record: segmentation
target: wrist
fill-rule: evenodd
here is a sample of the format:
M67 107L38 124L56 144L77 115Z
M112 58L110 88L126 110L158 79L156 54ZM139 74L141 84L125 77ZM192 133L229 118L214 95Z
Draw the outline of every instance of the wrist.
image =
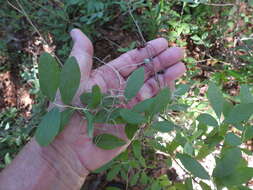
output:
M72 189L80 189L86 177L89 173L89 171L85 168L77 157L75 152L71 149L71 147L56 139L53 143L46 147L42 147L39 145L37 143L33 138L31 142L31 145L34 150L41 158L50 171L50 173L59 181L55 184L61 183L60 187L61 186L67 187L65 188L69 190Z

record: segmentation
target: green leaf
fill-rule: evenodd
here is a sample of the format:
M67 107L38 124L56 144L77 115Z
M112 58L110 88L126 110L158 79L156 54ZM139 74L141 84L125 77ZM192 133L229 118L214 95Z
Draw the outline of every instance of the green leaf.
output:
M210 177L206 170L204 168L200 163L195 160L190 156L186 154L177 154L177 157L181 162L185 168L186 169L193 174L193 175L202 179L210 179Z
M136 185L137 182L140 176L140 175L141 174L137 173L131 177L130 182L130 186L132 186Z
M121 166L119 165L115 166L107 173L107 179L106 177L107 181L110 181L114 179L118 174L121 168Z
M134 155L137 159L142 156L141 151L141 145L139 141L137 140L136 140L132 142L132 146Z
M152 104L153 104L154 100L154 98L151 98L147 99L143 101L140 102L134 106L132 110L136 112L142 113L146 112L150 112Z
M174 105L170 105L168 109L175 111L182 112L183 111L187 111L187 109L191 106L184 104L172 104Z
M152 107L151 114L152 112L152 115L156 114L162 111L166 108L169 103L171 98L171 94L169 89L167 88L165 88L161 90L157 95L157 96L154 97L154 101L151 107Z
M207 96L210 103L218 118L222 117L221 116L221 112L222 114L224 101L223 95L221 91L214 83L210 83L209 86L207 93Z
M199 181L201 182L199 183L202 189L203 190L212 190L210 186L209 186L205 183L203 181Z
M126 87L125 89L124 96L125 96L127 100L131 100L132 98L136 96L142 86L143 86L144 82L144 69L145 68L141 67L140 68L134 71L129 77L127 81Z
M239 98L240 96L241 103L253 103L253 98L252 93L251 93L249 88L248 85L241 85L240 93Z
M141 124L145 122L146 122L146 118L140 114L131 110L127 109L121 109L120 111L120 115L124 120L130 124Z
M82 103L82 104L87 105L88 105L89 109L91 107L92 103L92 93L88 92L85 92L81 94L80 99Z
M107 187L106 190L122 190L120 188L114 187Z
M150 189L153 190L161 190L161 187L158 181L154 181L151 186Z
M238 146L242 144L242 143L239 137L236 135L230 132L226 135L224 144L226 145L233 146Z
M235 147L236 148L228 148L223 151L221 159L217 159L216 164L216 166L213 171L213 176L215 177L222 178L229 175L234 172L239 163L240 163L241 159L241 153L240 149Z
M56 61L49 53L43 53L40 57L39 61L38 70L39 74L39 78L40 88L43 94L48 97L51 101L54 101L57 90L59 86L60 80L60 69L57 62Z
M173 94L175 96L179 96L180 97L187 93L189 90L191 86L188 84L180 84L177 88Z
M194 149L192 143L188 142L186 143L185 143L184 147L183 151L184 149L184 153L191 155L193 155Z
M114 108L114 109L109 111L103 110L99 110L95 116L94 121L96 123L101 123L118 124L122 124L127 123L121 118L120 114L120 110L123 108Z
M249 6L253 7L253 0L248 0L248 2Z
M224 101L223 110L223 114L225 118L226 118L233 108L233 104L229 101Z
M251 179L253 178L253 168L245 167L241 168L239 168L234 172L230 174L232 175L229 175L221 179L222 182L225 186L230 187L243 184L247 182Z
M188 190L193 190L192 179L191 178L187 178L185 181L185 185L187 189Z
M61 97L62 101L66 104L70 104L79 87L81 75L79 66L75 58L74 57L70 57L66 62L63 67L60 76L60 89Z
M239 104L234 107L228 115L224 122L231 124L235 124L239 123L243 121L246 121L252 116L253 112L253 103L248 103L250 104Z
M88 111L83 111L84 114L86 118L87 122L87 131L88 137L93 138L94 128L94 118L92 114Z
M142 185L146 185L148 183L149 179L150 178L146 175L145 171L141 173L140 182Z
M65 126L69 123L70 119L72 116L74 112L74 110L70 108L68 108L59 114L61 114L61 117L60 128L59 132L63 131Z
M115 163L114 160L114 159L109 162L105 164L99 168L91 172L94 173L98 174L107 170L110 168L111 168L111 166Z
M219 126L218 123L214 117L213 117L209 114L203 113L205 114L200 114L197 118L197 119L199 122L204 124L208 126L218 127Z
M160 122L155 122L151 125L151 129L152 128L158 131L163 133L167 133L173 130L175 130L176 126L175 124L170 121L158 121Z
M125 126L125 132L129 140L130 139L131 140L134 136L134 135L138 129L138 125L134 125L128 124Z
M57 135L59 131L60 127L61 117L61 115L58 108L55 107L46 114L43 118L36 131L35 136L36 141L42 146L46 146L50 144L54 139Z
M94 85L96 86L93 86L92 91L92 100L91 107L94 108L95 108L101 103L102 97L101 91L99 86L98 85Z
M97 146L102 149L109 150L114 149L121 146L125 145L126 143L125 141L113 135L109 134L102 134L95 136L93 139L93 143Z
M244 136L243 140L244 142L252 139L253 137L253 126L246 126L246 128L244 132Z
M165 161L166 165L169 167L173 166L172 165L172 159L171 158L167 158Z

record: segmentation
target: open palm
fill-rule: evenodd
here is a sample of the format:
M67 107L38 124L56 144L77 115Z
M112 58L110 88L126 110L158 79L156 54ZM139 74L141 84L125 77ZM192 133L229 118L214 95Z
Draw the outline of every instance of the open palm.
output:
M130 107L139 102L154 96L159 91L160 87L168 87L173 88L173 82L185 72L185 67L181 60L183 56L183 51L179 48L168 48L167 40L160 38L148 42L145 48L132 50L122 55L116 59L106 64L95 70L92 70L93 48L91 41L78 29L74 29L71 33L74 43L71 55L77 59L81 72L81 80L80 87L72 104L80 105L79 97L81 93L90 91L93 85L99 85L101 89L104 93L118 93L123 91L125 86L126 81L129 75L140 66L143 66L145 70L145 83L136 97L126 106ZM119 137L127 142L127 145L111 150L103 150L94 145L91 138L89 138L86 132L86 121L80 113L75 113L63 132L57 137L52 146L59 146L63 150L69 151L70 157L77 158L86 169L93 170L98 168L106 163L116 156L126 148L129 143L124 131L124 125L97 124L94 131L95 135L103 133L110 133ZM151 64L142 64L145 59L149 59L152 58ZM156 76L153 75L159 71L163 71L163 73Z

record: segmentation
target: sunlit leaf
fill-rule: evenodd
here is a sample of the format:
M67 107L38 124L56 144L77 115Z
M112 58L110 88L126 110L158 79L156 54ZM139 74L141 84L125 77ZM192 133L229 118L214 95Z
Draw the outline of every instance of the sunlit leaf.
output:
M109 134L102 134L95 136L93 139L93 143L97 146L102 149L109 150L114 149L121 146L125 145L126 143L125 141L113 135Z
M52 101L54 101L57 89L58 89L60 81L60 69L56 60L48 53L43 53L40 57L38 66L39 78L40 88L43 94L47 96Z
M54 139L58 133L60 129L61 115L58 108L55 107L46 114L43 118L36 131L35 136L36 141L42 146L46 146L50 144Z
M127 100L131 100L132 98L136 96L142 86L143 86L144 82L144 69L145 68L141 67L140 68L134 71L129 77L127 81L127 82L124 94Z
M62 101L66 104L70 104L79 87L81 75L79 66L75 58L74 57L70 57L66 62L63 67L60 76L60 89L61 97Z

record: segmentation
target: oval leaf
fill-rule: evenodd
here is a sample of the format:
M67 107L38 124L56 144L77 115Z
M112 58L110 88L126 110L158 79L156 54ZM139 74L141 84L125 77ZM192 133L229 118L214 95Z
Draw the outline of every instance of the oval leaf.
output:
M121 165L116 165L118 166L114 166L107 174L107 176L106 180L109 181L113 180L118 174L121 168Z
M126 144L126 142L119 138L113 135L109 134L102 134L95 136L93 139L93 143L97 146L102 149L109 150L114 149L118 147L122 146Z
M146 120L146 118L140 114L131 110L127 109L121 109L120 111L120 115L124 120L130 124L140 124L145 122Z
M239 104L234 107L228 115L226 119L225 120L226 123L235 124L239 123L243 121L247 121L252 115L253 113L253 103L245 104L241 103L243 104Z
M124 96L125 96L127 100L129 100L136 96L142 86L143 86L144 82L144 68L142 67L133 72L129 77L127 81L126 87L125 89Z
M46 114L43 118L36 131L35 136L36 141L42 146L46 146L50 144L54 139L58 133L59 132L61 119L59 109L55 107Z
M165 133L169 132L175 129L176 125L173 123L169 121L158 121L160 122L156 122L151 125L152 128L160 132Z
M153 104L154 100L154 98L150 98L148 99L147 99L143 101L140 102L133 107L133 111L141 113L146 112L150 112L152 104Z
M94 119L93 115L89 112L88 111L84 111L84 114L86 118L87 122L87 131L88 137L93 138L94 128Z
M61 113L61 121L60 128L59 132L63 131L64 127L68 124L70 119L74 112L74 110L70 108L68 108L62 112Z
M102 96L100 88L98 85L96 85L92 87L92 102L91 106L92 108L96 108L101 102Z
M153 114L153 115L158 113L164 110L169 103L171 98L171 93L169 89L170 88L165 88L161 90L157 95L157 96L154 97L154 101L151 107L152 107L151 113Z
M241 85L240 91L240 95L239 96L242 104L243 103L253 103L253 97L252 93L251 93L248 85Z
M134 136L134 135L138 129L138 125L134 125L128 124L125 126L125 132L129 140L130 139L131 140Z
M207 96L210 103L218 118L220 119L222 111L223 111L223 107L224 101L223 95L221 91L214 83L210 83L209 86L207 93Z
M80 82L81 75L79 66L75 58L74 57L70 57L66 62L63 67L60 76L60 89L61 97L62 101L66 104L70 104L79 86Z
M190 156L186 154L177 154L177 157L181 162L185 168L195 176L200 178L203 179L210 179L210 176L209 175L202 165Z
M218 123L215 118L212 118L214 117L208 114L204 113L205 114L200 114L197 118L197 119L199 122L208 126L211 126L218 127Z
M39 61L38 70L39 74L39 78L40 88L43 94L48 97L51 101L54 101L57 89L58 89L60 81L60 69L57 62L56 61L49 53L43 53L40 57Z

